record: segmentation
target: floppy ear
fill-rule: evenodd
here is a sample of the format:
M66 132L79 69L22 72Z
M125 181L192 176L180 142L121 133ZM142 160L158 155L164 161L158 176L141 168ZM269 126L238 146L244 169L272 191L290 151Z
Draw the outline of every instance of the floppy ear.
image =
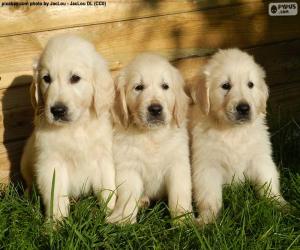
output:
M124 127L128 127L129 121L129 117L128 110L126 102L125 87L125 79L123 75L121 74L115 78L115 83L116 97L113 108L112 112L114 121L124 126Z
M98 117L100 116L102 112L107 111L109 111L112 107L115 95L114 86L113 81L111 75L107 66L103 60L99 55L97 55L95 64L94 69L94 77L93 86L94 90L93 99L93 105L95 112Z
M209 88L205 79L201 78L200 80L199 78L198 86L199 90L198 91L200 107L202 111L205 115L208 115L210 110L209 90Z
M39 88L38 80L38 76L39 64L38 59L35 59L32 66L33 68L33 78L32 82L30 86L30 89L31 103L33 107L36 114L37 114L40 112L42 105L42 100Z
M177 69L173 68L172 72L173 70L172 79L174 83L175 97L175 103L173 111L173 114L177 127L181 127L180 126L185 119L186 118L189 100L188 96L185 93L184 89L185 83L180 73Z
M267 85L265 81L265 75L266 75L264 70L260 65L258 69L259 71L259 75L261 79L260 87L261 95L259 106L259 110L264 114L266 114L267 101L269 96L269 90Z
M190 86L190 94L193 101L193 103L200 105L200 107L202 111L205 115L208 115L210 108L209 93L209 89L204 75L197 75L191 80L192 82Z

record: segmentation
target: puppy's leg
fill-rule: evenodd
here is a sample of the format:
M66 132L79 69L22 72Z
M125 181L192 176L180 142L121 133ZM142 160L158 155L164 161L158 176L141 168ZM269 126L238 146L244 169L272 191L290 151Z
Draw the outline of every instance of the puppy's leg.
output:
M50 218L51 205L52 207L51 200L51 194L53 178L54 168L55 170L55 179L53 197L53 219L57 220L61 220L63 217L67 217L69 213L69 206L68 189L69 181L67 171L63 166L59 166L59 164L52 161L50 162L42 164L43 169L39 169L37 176L37 181L38 187L41 193L46 210L46 216ZM52 167L57 166L59 167Z
M23 158L22 157L21 164L21 172L22 176L25 181L26 185L25 193L28 195L31 193L33 185L33 175L34 177L33 169L33 165L28 164L27 162L23 162Z
M252 181L260 187L264 186L259 191L260 195L266 195L269 197L274 197L279 201L281 205L285 205L286 203L280 192L279 174L275 165L270 155L264 155L266 156L261 156L257 158L255 158L255 162L252 163L252 165L246 173Z
M168 196L168 201L169 207L172 217L176 217L192 211L192 207L191 202L192 199L191 174L189 162L189 158L184 160L176 160L175 166L172 166L166 177L166 181Z
M21 167L20 169L22 176L26 183L26 186L25 193L30 194L32 189L34 176L34 148L32 136L28 139L28 140L24 148L24 151L22 155L21 162Z
M222 206L222 193L223 177L220 169L213 167L208 163L201 163L201 167L193 166L194 172L192 177L194 192L194 197L199 215L197 221L201 224L208 224L213 222L216 218Z
M142 180L140 176L136 171L130 170L118 170L117 173L117 196L118 196L115 208L114 208L113 212L107 219L108 222L113 223L119 222L120 223L135 223L138 210L138 203L141 196L143 192L143 184Z
M111 156L103 156L101 163L101 167L99 173L95 173L94 178L95 176L93 183L93 190L95 195L101 195L97 197L106 203L107 202L108 213L109 213L114 209L116 200L116 196L115 175L115 171L112 158Z

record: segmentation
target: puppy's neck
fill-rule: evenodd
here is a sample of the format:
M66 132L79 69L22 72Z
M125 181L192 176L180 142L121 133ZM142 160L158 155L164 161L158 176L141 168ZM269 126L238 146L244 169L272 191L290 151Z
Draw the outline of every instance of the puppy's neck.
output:
M233 123L220 121L215 117L209 114L207 115L203 115L202 118L202 124L204 128L205 126L207 130L212 129L220 131L233 131L231 132L238 131L248 130L250 129L259 126L265 126L265 115L261 114L257 116L255 120L248 122L247 122L240 124L235 124Z
M136 134L142 134L150 136L156 136L162 133L165 134L167 134L173 131L173 125L169 124L166 124L166 125L149 128L150 127L143 127L138 125L134 123L130 124L126 127L125 127L121 125L117 125L119 131L121 131L125 133Z

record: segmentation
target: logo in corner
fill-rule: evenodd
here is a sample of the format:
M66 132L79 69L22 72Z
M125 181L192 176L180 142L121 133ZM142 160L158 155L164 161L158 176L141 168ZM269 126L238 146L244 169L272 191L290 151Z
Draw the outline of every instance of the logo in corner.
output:
M282 2L280 3L269 3L269 8L268 8L270 17L271 16L296 16L298 13L298 4L295 2Z

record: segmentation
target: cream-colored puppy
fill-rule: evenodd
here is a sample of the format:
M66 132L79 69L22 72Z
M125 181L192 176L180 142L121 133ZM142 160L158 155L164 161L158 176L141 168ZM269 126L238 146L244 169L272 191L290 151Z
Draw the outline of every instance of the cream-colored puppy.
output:
M165 59L157 55L145 53L138 56L126 67L122 70L116 81L117 99L114 110L116 121L113 148L116 171L117 199L116 207L107 221L112 222L126 222L132 223L136 222L137 208L138 203L146 203L151 199L160 199L167 196L169 207L172 216L178 216L191 211L191 179L188 144L188 135L186 125L186 116L188 99L183 90L184 82L179 72Z
M21 171L29 189L35 178L46 208L46 216L50 215L52 182L54 183L53 215L56 220L69 215L69 197L85 194L91 190L102 200L108 201L108 208L113 209L115 202L115 195L110 196L111 192L115 190L115 173L112 155L112 127L110 113L114 97L114 85L109 71L104 60L96 51L92 44L78 37L70 35L60 35L49 41L38 62L34 67L34 78L31 88L32 102L35 109L35 128L25 147L21 163ZM55 182L52 181L55 172Z
M192 139L192 177L194 197L199 214L199 223L211 223L215 218L222 207L222 184L230 184L233 180L237 182L242 181L247 177L257 185L266 187L260 189L260 194L266 194L271 197L277 197L279 201L284 202L280 194L279 175L272 158L272 153L267 126L265 122L266 104L268 96L268 89L264 80L265 72L254 60L250 55L237 49L221 50L213 56L204 69L204 76L199 78L191 93L193 98L197 103L191 108L190 125L190 131ZM265 192L269 186L269 192Z

